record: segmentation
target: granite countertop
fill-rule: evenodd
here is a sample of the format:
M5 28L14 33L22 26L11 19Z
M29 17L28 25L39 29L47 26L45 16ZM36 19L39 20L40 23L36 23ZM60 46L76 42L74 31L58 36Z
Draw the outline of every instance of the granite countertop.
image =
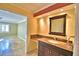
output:
M71 45L66 42L59 41L51 39L45 38L33 38L35 39L31 39L35 42L39 42L37 41L45 42L45 43L53 45L58 47L69 51L73 51L72 45Z

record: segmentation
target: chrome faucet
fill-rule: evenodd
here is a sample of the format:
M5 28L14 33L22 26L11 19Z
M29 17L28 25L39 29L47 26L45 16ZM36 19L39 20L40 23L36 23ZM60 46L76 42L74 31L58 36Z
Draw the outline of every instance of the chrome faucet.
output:
M72 38L74 38L74 36L69 36L69 38L67 38L67 44L73 46L73 41L71 45L70 40Z

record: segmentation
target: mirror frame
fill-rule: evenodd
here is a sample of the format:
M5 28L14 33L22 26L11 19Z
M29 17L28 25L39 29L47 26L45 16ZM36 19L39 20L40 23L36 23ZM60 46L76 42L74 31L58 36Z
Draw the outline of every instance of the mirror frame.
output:
M50 26L49 30L49 34L55 35L66 36L66 15L68 14L63 14L65 15L61 15L49 18L50 20L50 25L49 28ZM64 21L63 28L63 33L59 32L51 32L51 24L52 20L54 20L61 19L62 17Z

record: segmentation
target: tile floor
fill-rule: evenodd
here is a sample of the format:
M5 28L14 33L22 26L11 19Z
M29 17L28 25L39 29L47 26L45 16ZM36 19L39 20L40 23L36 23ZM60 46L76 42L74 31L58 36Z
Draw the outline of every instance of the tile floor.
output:
M26 50L25 47L25 41L20 39L15 36L11 36L7 37L3 37L1 38L0 39L2 39L5 41L1 41L0 42L2 42L2 45L4 46L0 47L0 52L1 50L0 55L1 56L25 56L26 55L25 50ZM7 43L5 42L8 41L9 45L8 49L6 49L3 51L2 52L1 48L4 48L5 45L3 45L4 43L3 42Z
M4 37L0 38L0 52L0 56L38 56L38 52L37 49L34 50L26 54L25 52L26 52L25 44L26 42L24 40L20 39L16 36L6 36L8 37ZM8 43L8 49L4 49L6 50L2 51L1 48L3 48L7 45L3 43ZM1 40L2 38L2 42ZM1 45L2 43L2 47Z
M28 56L38 56L38 50L36 49L32 51L31 51L26 55Z

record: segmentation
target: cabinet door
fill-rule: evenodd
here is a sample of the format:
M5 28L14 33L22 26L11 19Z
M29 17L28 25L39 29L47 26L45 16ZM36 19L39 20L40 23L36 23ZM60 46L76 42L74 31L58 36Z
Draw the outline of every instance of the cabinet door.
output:
M50 49L49 53L51 54L48 55L53 56L60 56L59 52L53 48L54 49Z
M39 42L38 47L38 55L41 56L49 56L49 50L48 46L44 43L43 42Z
M43 52L44 50L44 56L49 56L50 55L49 51L50 52L49 48L45 46L44 47Z
M43 56L44 54L44 50L43 52L44 47L39 45L38 50L38 56Z
M57 47L53 46L52 46L48 44L49 46L49 55L52 56L60 56L60 54Z

